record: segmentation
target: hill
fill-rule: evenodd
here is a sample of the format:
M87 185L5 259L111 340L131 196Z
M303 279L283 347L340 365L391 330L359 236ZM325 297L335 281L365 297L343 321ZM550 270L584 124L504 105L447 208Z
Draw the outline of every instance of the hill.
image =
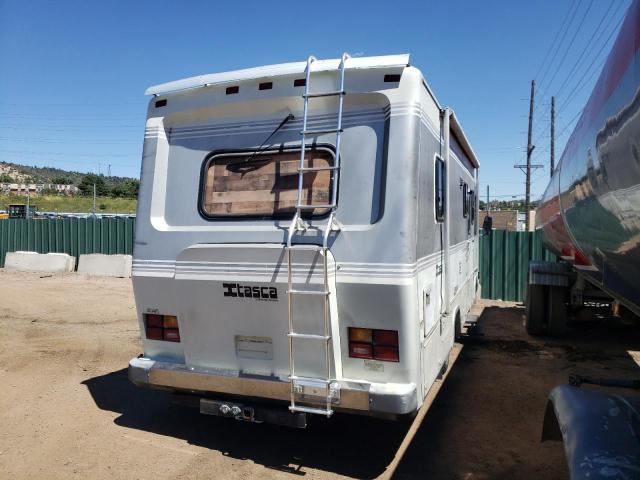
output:
M38 212L79 213L89 213L93 211L93 198L85 196L39 195L30 197L30 204L34 206ZM136 199L128 198L96 197L96 213L135 214L137 205ZM17 195L0 193L0 210L5 210L10 204L22 204L26 203L26 197Z
M49 183L62 184L71 184L79 186L87 173L66 170L58 168L46 166L39 167L23 165L7 162L0 162L0 183L28 183L45 184ZM127 177L109 176L101 176L104 180L105 185L110 189L116 186L121 186L128 182L137 181L137 179Z

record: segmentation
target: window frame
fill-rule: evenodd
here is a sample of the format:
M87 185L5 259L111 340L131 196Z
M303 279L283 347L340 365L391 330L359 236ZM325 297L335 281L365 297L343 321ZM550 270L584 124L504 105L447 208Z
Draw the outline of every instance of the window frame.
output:
M436 154L434 158L434 218L436 223L443 223L446 215L447 188L446 181L446 164L440 155ZM439 177L442 184L442 207L440 213L438 206L439 190L438 185ZM441 174L440 176L438 170L439 163L442 165Z
M211 221L217 221L240 222L251 220L284 220L291 219L295 216L295 211L280 214L270 215L257 214L235 215L211 215L205 211L204 206L207 173L210 165L218 157L241 156L254 153L257 158L261 155L272 155L278 153L289 153L296 152L299 154L301 150L300 146L287 147L273 148L256 152L255 148L222 149L213 151L207 154L202 163L200 171L199 187L197 201L197 209L199 214L204 220ZM305 146L305 151L317 150L321 150L329 153L332 159L332 167L336 161L334 146L330 144L314 144ZM328 211L320 215L314 215L307 212L303 212L302 218L307 219L325 219L330 215L331 209L328 209ZM336 175L331 174L331 179L329 184L330 192ZM337 206L339 201L339 182L336 200Z

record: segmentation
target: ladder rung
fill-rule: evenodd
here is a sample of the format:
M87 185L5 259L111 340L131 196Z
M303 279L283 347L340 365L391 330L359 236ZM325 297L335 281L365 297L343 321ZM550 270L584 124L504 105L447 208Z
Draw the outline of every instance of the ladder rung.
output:
M312 340L321 340L326 341L332 338L330 337L332 336L327 336L311 334L304 334L298 333L292 332L294 333L288 333L287 336L292 338L296 338Z
M343 129L339 129L333 128L335 129L328 129L308 130L304 130L300 133L303 135L317 135L331 133L340 133L344 130Z
M323 296L329 295L329 291L311 290L303 290L291 289L287 291L287 293L292 294L297 294L316 295L325 295Z
M310 209L308 210L320 208L333 208L337 205L333 204L320 204L316 205L310 204L312 205L307 205L301 204L303 205L296 205L297 210L298 209Z
M341 167L335 166L331 166L329 167L306 167L298 168L298 172L305 172L322 171L337 170Z
M333 411L324 409L304 406L294 405L296 406L289 406L289 410L293 412L302 412L307 413L324 415L328 416L328 417L332 415Z
M333 381L331 380L320 378L308 377L292 375L288 378L293 381L300 381L303 385L306 381L308 384L317 383L327 385L329 384Z
M332 96L345 95L346 93L347 92L343 91L337 90L339 91L333 91L321 92L304 94L302 98L312 98L323 97Z
M285 247L289 250L295 250L314 251L321 251L325 250L325 247L317 245L307 244L297 244Z

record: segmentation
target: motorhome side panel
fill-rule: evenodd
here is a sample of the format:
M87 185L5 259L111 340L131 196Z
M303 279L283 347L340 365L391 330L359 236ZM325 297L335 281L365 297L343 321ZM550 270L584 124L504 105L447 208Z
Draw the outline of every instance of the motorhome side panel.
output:
M444 262L444 219L438 219L436 212L436 162L444 159L442 120L433 98L426 88L422 88L421 103L420 149L419 176L417 258L418 271L417 290L421 346L424 395L439 373L453 343L455 315L458 310L463 319L473 302L475 286L474 276L477 272L474 253L476 246L475 220L472 192L476 191L474 167L453 136L449 167L451 171L450 183L447 187L446 197L451 211L450 237L451 275L449 279L453 295L449 309L450 315L444 314L447 310L442 303L445 275Z

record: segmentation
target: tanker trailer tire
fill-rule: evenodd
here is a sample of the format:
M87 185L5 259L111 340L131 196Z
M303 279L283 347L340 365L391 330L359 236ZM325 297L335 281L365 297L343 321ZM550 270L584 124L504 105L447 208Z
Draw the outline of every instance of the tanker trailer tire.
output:
M566 332L567 314L566 298L567 290L565 287L559 286L549 286L547 290L547 297L546 301L547 307L547 334L553 337L562 336Z
M541 285L534 285L530 284L527 286L526 299L526 308L525 323L527 332L531 335L537 336L544 334L545 306L546 303L545 286Z

